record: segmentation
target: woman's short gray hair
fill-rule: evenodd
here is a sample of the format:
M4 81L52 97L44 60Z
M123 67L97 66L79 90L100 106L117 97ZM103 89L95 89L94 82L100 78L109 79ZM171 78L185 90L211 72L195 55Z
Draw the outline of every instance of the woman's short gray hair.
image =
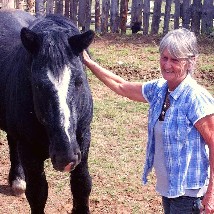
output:
M160 44L159 50L161 55L166 47L172 57L179 59L188 59L188 60L190 64L189 72L192 72L194 68L195 62L198 55L197 39L196 38L195 34L187 29L183 28L179 29L173 30L167 33L163 38L160 43Z

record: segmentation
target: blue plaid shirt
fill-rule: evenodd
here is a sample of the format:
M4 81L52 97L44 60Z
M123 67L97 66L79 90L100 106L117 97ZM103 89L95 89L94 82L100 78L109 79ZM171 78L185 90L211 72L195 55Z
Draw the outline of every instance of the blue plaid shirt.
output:
M198 189L205 185L205 182L208 177L208 171L209 163L208 156L205 149L205 141L197 130L194 125L198 120L206 116L214 113L214 99L208 91L199 85L188 75L173 92L170 93L170 108L167 110L163 124L164 148L165 162L169 180L169 184L168 197L177 197L183 195L186 189ZM158 80L154 80L146 83L142 86L142 91L143 95L150 105L148 123L148 142L147 147L146 160L144 168L143 179L144 185L147 181L147 177L153 166L154 154L155 150L154 127L158 119L161 112L166 93L168 89L167 83L163 78Z

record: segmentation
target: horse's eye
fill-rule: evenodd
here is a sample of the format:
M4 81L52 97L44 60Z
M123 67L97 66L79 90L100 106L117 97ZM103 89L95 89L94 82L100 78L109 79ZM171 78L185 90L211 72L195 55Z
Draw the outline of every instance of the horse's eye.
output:
M75 87L78 87L82 85L83 81L81 77L77 77L75 80Z

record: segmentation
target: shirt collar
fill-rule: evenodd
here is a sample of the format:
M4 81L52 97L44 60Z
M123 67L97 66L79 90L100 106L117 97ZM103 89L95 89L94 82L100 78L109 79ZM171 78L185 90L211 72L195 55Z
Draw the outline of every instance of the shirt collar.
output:
M175 90L170 93L170 94L173 98L173 99L177 100L184 92L188 87L190 85L194 83L195 81L191 76L189 73L184 80L177 86Z

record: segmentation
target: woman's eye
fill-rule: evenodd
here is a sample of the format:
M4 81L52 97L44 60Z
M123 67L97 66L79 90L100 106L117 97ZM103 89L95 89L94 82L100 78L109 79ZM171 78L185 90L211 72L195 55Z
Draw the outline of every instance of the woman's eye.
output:
M174 59L171 60L176 63L180 61L179 60L174 58Z
M169 59L166 57L162 57L162 60L167 61Z

